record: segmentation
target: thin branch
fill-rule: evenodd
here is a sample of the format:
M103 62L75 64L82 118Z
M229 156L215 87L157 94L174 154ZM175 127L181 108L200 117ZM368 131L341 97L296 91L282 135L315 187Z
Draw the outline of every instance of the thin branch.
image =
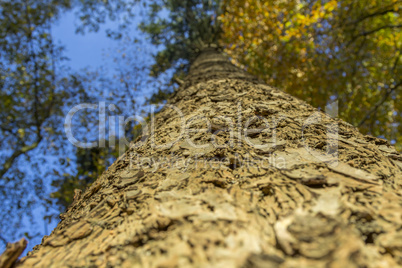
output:
M396 89L402 85L402 82L397 83L394 87L389 89L384 95L382 99L372 108L360 122L357 127L361 127L378 109L388 98Z
M28 152L36 148L39 144L42 139L42 137L38 137L37 140L30 145L24 146L19 149L15 150L11 156L7 159L0 170L0 178L2 178L5 173L9 170L14 162L19 156Z
M353 36L346 46L347 47L351 44L357 39L360 37L365 37L369 35L374 33L383 29L390 28L402 28L402 25L385 25L380 27L379 27L375 29L369 31L363 32L360 34Z
M41 134L41 130L40 128L42 123L40 121L38 109L39 101L39 95L38 97L39 91L38 85L39 75L39 69L38 62L33 43L33 36L32 38L33 33L31 29L32 29L32 25L28 11L28 4L26 0L25 2L25 14L29 29L28 38L28 42L30 46L31 55L34 66L34 86L33 84L34 92L34 101L33 105L34 111L34 116L36 125L37 135L40 136Z
M357 36L366 36L376 32L383 29L389 28L393 29L391 28L402 28L402 24L400 25L385 25L377 28L370 31L364 32Z
M397 12L393 9L386 9L388 10L384 10L372 13L364 16L354 21L347 24L348 25L353 25L362 22L362 21L372 17L383 15L384 15L391 12Z
M2 241L6 246L8 242L4 237L0 235L0 241Z
M401 54L401 49L398 49L398 55L395 56L395 60L393 66L391 70L393 71L391 72L395 72L396 68L398 64L399 59Z

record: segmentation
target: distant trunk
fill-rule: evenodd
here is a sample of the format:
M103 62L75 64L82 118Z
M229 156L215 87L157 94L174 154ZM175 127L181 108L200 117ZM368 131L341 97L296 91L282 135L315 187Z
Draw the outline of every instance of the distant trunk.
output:
M78 197L62 217L61 222L49 237L45 237L40 245L19 262L20 266L36 267L225 267L395 267L402 264L402 157L384 140L360 134L357 129L341 120L332 118L303 102L279 90L271 88L234 66L215 49L207 49L196 59L184 84L170 99L169 104L153 119L155 134L143 134L143 146L132 147L107 170L85 193Z

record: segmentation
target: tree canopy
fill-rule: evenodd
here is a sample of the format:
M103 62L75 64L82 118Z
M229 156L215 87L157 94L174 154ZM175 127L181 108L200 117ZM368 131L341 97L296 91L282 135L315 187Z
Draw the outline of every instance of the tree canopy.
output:
M261 1L257 0L243 1L226 0L223 5L225 10L220 19L222 26L222 40L225 50L235 63L261 78L269 84L282 89L316 106L323 108L330 101L338 101L339 109L339 116L354 125L359 127L362 132L385 137L396 144L397 148L401 149L402 135L402 125L396 122L401 122L402 108L401 94L402 60L402 19L400 15L401 1L394 0L380 1L376 0L364 1L344 0L312 1Z

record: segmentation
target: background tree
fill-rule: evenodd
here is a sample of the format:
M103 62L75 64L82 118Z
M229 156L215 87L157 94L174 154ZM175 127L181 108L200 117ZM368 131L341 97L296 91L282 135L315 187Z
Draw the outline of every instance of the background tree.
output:
M2 152L0 158L0 194L2 200L7 200L2 207L0 216L2 220L1 231L3 237L6 230L12 228L17 229L21 226L21 222L25 215L31 216L28 209L35 201L34 196L43 196L45 186L41 177L34 174L40 169L38 158L36 163L32 163L32 171L28 171L20 163L31 161L32 151L37 150L47 150L48 146L60 138L54 135L61 128L55 125L61 114L62 99L67 95L57 85L63 82L63 77L57 76L58 65L62 58L59 47L54 44L51 33L51 24L59 14L60 10L70 8L68 1L1 1L0 6L0 36L0 56L1 60L0 69L1 76L0 105L0 144ZM10 214L18 215L19 220L6 220Z
M130 8L135 2L124 4L124 12L120 13L123 1L106 2L57 0L24 0L10 1L6 0L0 2L0 128L0 199L5 200L0 211L0 236L3 248L6 241L15 238L25 232L29 237L33 235L26 232L25 222L34 221L33 210L39 207L51 207L52 202L47 196L55 169L60 169L60 162L66 162L66 155L74 158L74 150L64 136L63 125L66 112L78 102L88 99L91 89L81 87L85 81L78 75L74 75L64 64L66 59L63 55L63 48L54 41L52 34L52 27L59 17L66 12L75 9L81 21L79 32L97 30L98 25L108 19L119 19L118 15L129 17ZM113 30L108 30L109 35L116 37ZM96 96L101 96L101 91L98 87ZM14 228L14 232L4 232ZM15 215L11 220L8 215Z
M210 44L218 45L221 29L217 19L221 13L221 1L201 0L187 0L183 1L175 0L165 0L163 1L151 1L150 6L150 11L147 17L140 27L144 32L148 34L151 40L154 45L164 47L155 56L155 62L152 67L151 72L151 76L157 76L170 69L174 69L174 76L182 79L188 72L189 64L199 50L204 46Z
M401 122L402 108L401 94L402 80L401 50L402 46L402 20L400 12L402 2L397 0L379 1L355 1L351 0L307 1L236 1L226 0L223 5L226 11L221 15L223 39L228 54L234 62L266 81L269 85L273 85L305 100L315 106L323 108L329 101L338 100L340 117L358 127L365 133L385 137L395 143L398 149L402 149L402 125L396 122Z

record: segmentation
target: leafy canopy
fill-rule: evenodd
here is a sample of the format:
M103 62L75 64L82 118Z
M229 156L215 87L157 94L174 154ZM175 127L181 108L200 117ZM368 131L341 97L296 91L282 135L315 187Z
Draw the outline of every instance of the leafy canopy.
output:
M376 0L360 1L350 0L264 1L254 0L242 1L224 0L224 13L219 17L222 24L222 42L233 62L245 68L250 72L265 80L268 84L282 89L318 107L324 107L329 101L337 100L339 105L339 117L359 127L362 132L384 137L396 143L398 148L402 149L402 125L394 122L401 122L402 110L401 92L402 84L402 54L402 19L400 15L401 1L393 0Z
M163 47L155 56L155 62L151 70L151 75L156 76L172 68L178 77L184 76L187 72L189 67L189 63L197 54L202 48L211 44L217 44L221 31L217 19L221 11L221 1L203 0L154 0L149 2L150 10L147 19L139 26L143 31L148 34L151 40L154 45Z

